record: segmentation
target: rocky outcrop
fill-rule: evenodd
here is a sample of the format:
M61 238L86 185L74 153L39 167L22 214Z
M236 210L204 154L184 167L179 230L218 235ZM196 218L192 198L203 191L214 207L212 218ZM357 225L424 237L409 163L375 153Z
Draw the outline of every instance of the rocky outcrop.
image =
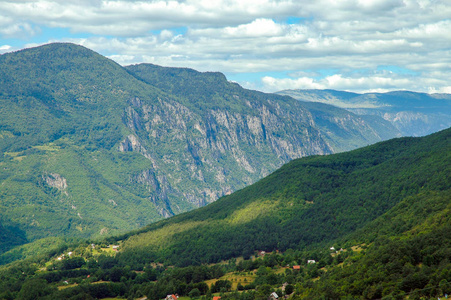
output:
M158 178L152 170L145 170L140 173L129 179L134 182L144 185L146 189L151 193L149 200L155 205L156 209L160 215L166 218L174 215L174 212L172 211L171 204L168 198L168 193L172 193L172 187L168 182L165 176L161 176Z
M68 186L66 178L62 177L60 174L54 173L50 173L42 175L42 178L46 184L50 187L58 189L58 190L67 195L68 194L66 190Z

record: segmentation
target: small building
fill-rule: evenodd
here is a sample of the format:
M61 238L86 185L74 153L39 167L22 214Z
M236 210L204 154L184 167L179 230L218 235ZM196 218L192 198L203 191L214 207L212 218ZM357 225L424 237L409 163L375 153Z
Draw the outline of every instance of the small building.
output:
M166 300L177 300L178 298L178 296L174 294L170 294L172 295L167 295L165 299Z
M273 292L269 297L270 300L277 300L279 297L276 292Z
M310 264L314 264L317 262L314 260L308 260L307 263Z
M293 268L293 270L300 270L300 265L294 265Z
M330 248L331 251L335 251L335 249L333 246L331 247Z
M219 300L222 298L219 296L215 296L214 295L213 300Z

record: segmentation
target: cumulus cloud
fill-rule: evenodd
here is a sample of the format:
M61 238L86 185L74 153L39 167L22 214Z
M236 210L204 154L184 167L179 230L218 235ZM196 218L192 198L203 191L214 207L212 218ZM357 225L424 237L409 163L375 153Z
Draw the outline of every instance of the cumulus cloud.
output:
M284 0L157 0L145 1L123 0L19 0L0 1L0 34L4 39L21 37L31 44L31 37L38 36L44 30L55 28L66 28L71 34L57 40L75 42L95 50L124 65L133 63L148 62L169 66L190 67L203 71L220 71L231 74L242 73L286 72L286 78L265 77L258 81L242 81L243 85L272 91L290 88L331 88L357 91L407 89L422 91L449 91L447 80L450 76L451 54L450 48L451 8L447 0L328 0L306 1ZM289 18L295 18L296 22L288 22ZM1 49L1 53L13 49Z

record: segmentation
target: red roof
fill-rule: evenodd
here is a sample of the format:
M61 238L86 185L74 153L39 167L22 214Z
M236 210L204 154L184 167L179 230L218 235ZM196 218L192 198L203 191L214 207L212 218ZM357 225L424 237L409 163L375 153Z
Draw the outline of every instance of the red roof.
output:
M218 300L222 298L220 296L216 296L212 298L214 299L212 300Z
M300 266L298 265L294 265L293 268L293 270L300 270Z

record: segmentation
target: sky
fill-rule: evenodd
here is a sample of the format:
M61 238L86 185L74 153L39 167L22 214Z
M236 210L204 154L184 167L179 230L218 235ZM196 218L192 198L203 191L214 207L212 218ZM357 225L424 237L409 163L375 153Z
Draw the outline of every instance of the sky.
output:
M0 54L53 42L71 42L85 46L123 65L151 63L163 66L192 68L201 71L220 71L230 80L250 89L272 92L288 89L333 89L361 93L400 90L433 93L451 93L451 0L175 0L171 1L155 0L143 1L123 0L0 0Z

